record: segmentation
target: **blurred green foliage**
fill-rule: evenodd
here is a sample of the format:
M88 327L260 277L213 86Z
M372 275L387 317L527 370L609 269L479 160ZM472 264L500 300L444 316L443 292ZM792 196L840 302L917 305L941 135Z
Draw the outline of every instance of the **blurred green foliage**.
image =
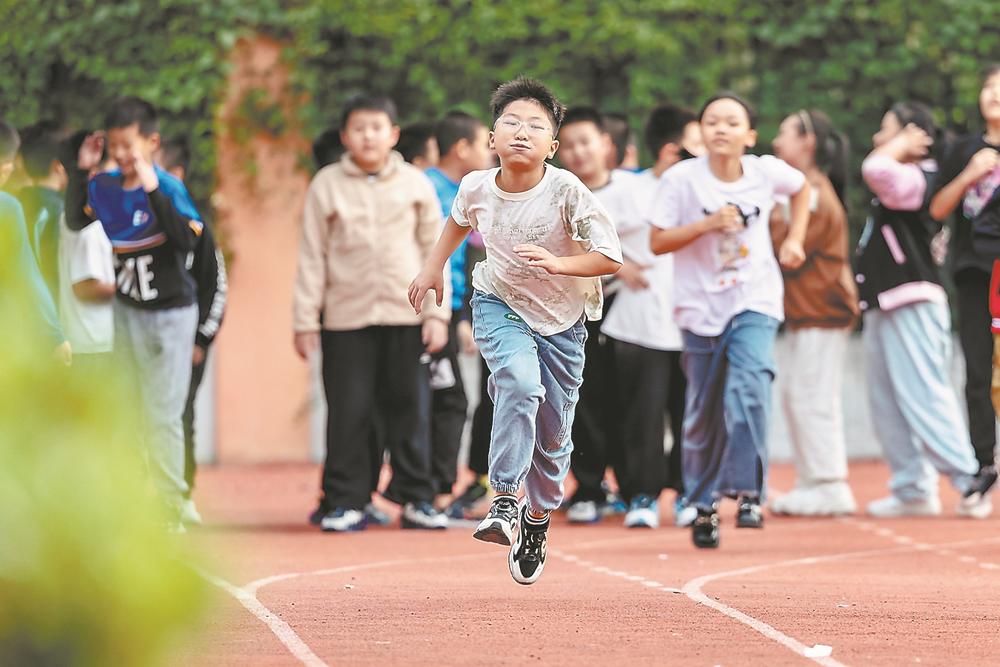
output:
M13 221L0 218L0 327L5 337L0 353L0 635L0 665L144 666L162 664L181 636L200 621L206 601L205 583L190 569L196 560L183 537L166 534L158 505L151 496L135 429L139 406L112 371L90 373L58 365L52 356L51 344L31 323L38 320L14 258L16 235Z
M43 116L94 126L107 99L126 92L144 95L164 110L166 134L185 134L194 145L193 191L205 200L214 170L214 114L227 69L227 54L240 36L258 32L284 40L296 92L308 96L294 124L265 118L270 127L300 125L310 135L336 122L341 102L359 89L378 88L397 99L404 121L433 117L454 106L485 116L486 100L496 84L524 71L544 80L567 102L627 113L637 128L656 102L671 101L694 106L718 88L731 88L757 102L761 115L761 137L769 141L783 116L805 106L822 108L848 133L859 157L890 101L911 97L932 103L941 119L963 130L975 125L979 70L985 62L1000 58L1000 2L953 0L825 0L821 2L710 0L532 0L161 0L120 0L112 4L95 0L0 0L0 113L21 125Z

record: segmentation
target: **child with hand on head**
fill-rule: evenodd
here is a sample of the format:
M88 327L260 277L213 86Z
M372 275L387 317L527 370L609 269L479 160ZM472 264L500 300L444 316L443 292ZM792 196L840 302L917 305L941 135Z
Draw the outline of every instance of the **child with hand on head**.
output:
M683 364L688 383L683 442L684 486L688 501L697 511L692 534L695 547L712 548L719 546L718 500L725 496L738 498L737 527L760 528L764 524L760 507L766 487L771 386L774 378L773 343L783 313L781 273L772 248L767 224L776 194L790 196L791 218L788 236L778 252L782 267L797 268L805 259L803 245L808 217L809 186L803 174L776 157L745 155L756 143L755 114L749 104L734 94L724 92L707 100L699 115L707 156L684 161L665 172L646 218L652 223L651 244L654 253L674 253L674 295L676 320L683 337Z
M489 383L496 410L490 450L489 478L496 495L489 512L474 534L477 539L510 546L508 565L515 582L532 585L544 570L549 515L562 501L572 448L570 432L582 377L586 331L583 320L600 318L603 299L599 276L615 273L623 260L611 218L593 194L572 174L547 164L558 148L557 134L565 109L545 86L531 79L520 78L499 86L491 101L494 124L490 140L500 159L500 168L472 172L463 179L444 231L425 265L409 287L409 299L417 312L422 312L427 291L434 290L439 305L444 297L443 271L447 260L473 227L483 235L487 258L475 267L472 306L474 336L491 372ZM525 499L519 506L517 495L524 483Z
M862 164L862 176L876 198L856 251L855 269L864 323L863 335L869 397L873 426L891 468L890 495L868 504L867 513L877 517L940 515L941 507L938 491L938 471L946 474L964 497L957 512L973 516L985 512L988 498L971 494L978 467L950 379L951 323L947 297L930 245L941 228L928 210L937 169L935 157L938 131L930 108L918 102L899 102L886 111L879 130L873 137L874 148Z

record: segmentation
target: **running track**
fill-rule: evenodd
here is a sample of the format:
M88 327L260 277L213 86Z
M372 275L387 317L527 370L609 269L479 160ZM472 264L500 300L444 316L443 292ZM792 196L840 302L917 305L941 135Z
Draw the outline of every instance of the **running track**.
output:
M352 535L327 535L303 524L314 503L318 470L314 466L204 468L200 474L197 498L208 525L185 536L206 553L201 571L219 593L213 609L199 622L200 633L179 644L172 665L492 665L496 664L583 665L895 665L996 664L1000 650L1000 518L976 521L953 517L956 495L942 486L945 515L934 519L868 520L861 516L839 520L768 519L764 531L733 530L733 505L724 506L722 544L718 551L695 551L687 530L665 527L655 531L627 531L616 518L594 526L570 526L559 516L550 532L549 557L543 578L531 588L515 585L507 572L505 548L474 541L468 528L432 533L380 528ZM888 472L880 463L853 464L851 482L861 503L883 495ZM772 468L772 487L787 488L793 479L789 468Z

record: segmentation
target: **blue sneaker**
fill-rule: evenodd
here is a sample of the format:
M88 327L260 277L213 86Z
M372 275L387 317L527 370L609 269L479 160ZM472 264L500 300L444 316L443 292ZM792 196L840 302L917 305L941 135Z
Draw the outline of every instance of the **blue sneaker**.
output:
M363 512L355 509L336 508L329 511L321 520L321 529L325 532L351 532L363 530L367 527L367 518Z
M364 513L369 523L380 526L386 526L392 523L392 518L386 513L378 509L373 503L368 503L364 509Z
M659 528L659 514L657 501L648 495L640 494L633 498L628 511L625 517L624 524L627 528Z
M674 524L678 527L686 527L691 525L698 516L698 512L695 507L688 505L687 500L683 498L679 498L675 501L674 508Z

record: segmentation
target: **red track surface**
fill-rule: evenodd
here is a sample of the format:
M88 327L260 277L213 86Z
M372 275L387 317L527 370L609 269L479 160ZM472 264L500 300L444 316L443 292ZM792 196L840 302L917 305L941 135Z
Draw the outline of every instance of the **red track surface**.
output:
M1000 662L1000 519L973 521L954 517L955 493L942 486L946 515L933 519L875 520L811 520L768 517L764 531L734 530L732 505L723 507L722 547L717 551L694 550L688 531L667 526L655 531L625 530L619 517L594 526L571 526L558 516L550 533L549 556L542 580L530 587L517 586L508 575L504 548L475 541L466 527L435 533L379 528L348 535L323 534L304 523L315 501L318 470L311 466L204 468L199 477L198 501L208 525L188 537L206 549L210 571L236 588L220 591L216 608L202 621L203 634L180 647L174 665L490 665L494 664L587 665L633 664L734 665L813 664L801 651L816 644L833 646L832 657L817 660L826 665L980 665ZM887 470L879 463L852 465L852 484L860 504L884 495ZM791 470L774 466L771 483L778 489L791 486ZM662 509L666 526L671 518L667 493ZM252 584L279 574L287 578Z

